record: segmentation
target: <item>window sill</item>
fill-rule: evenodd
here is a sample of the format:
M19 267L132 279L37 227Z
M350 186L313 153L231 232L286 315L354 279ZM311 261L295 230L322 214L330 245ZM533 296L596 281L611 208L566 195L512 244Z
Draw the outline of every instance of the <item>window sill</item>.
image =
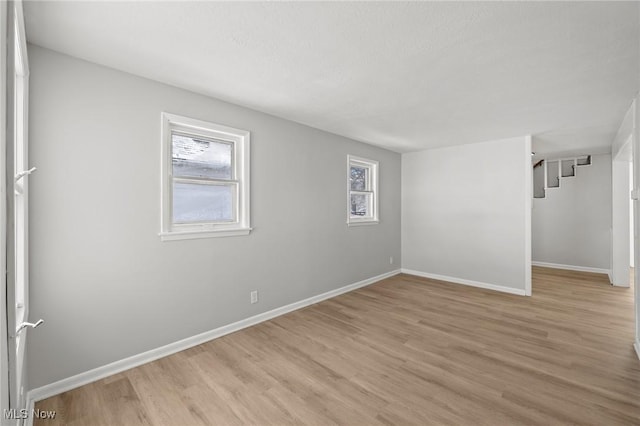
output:
M379 224L379 220L369 220L367 221L355 221L347 222L348 227L356 226L360 226L375 225Z
M253 228L237 228L235 229L199 231L183 231L163 232L159 233L161 241L171 241L180 240L197 239L212 238L227 237L248 235Z

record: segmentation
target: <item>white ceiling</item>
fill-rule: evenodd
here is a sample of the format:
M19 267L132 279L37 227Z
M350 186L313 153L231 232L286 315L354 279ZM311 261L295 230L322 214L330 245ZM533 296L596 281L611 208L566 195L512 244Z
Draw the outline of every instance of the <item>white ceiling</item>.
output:
M604 149L609 146L640 82L639 3L555 2L476 2L470 3L378 2L256 2L112 2L25 2L27 34L30 42L77 57L232 102L352 138L402 152L532 134L539 149L550 151Z

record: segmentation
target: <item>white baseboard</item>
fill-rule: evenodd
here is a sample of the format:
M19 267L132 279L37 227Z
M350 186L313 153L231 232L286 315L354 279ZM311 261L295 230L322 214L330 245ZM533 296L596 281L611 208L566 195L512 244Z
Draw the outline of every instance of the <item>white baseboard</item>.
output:
M372 284L400 273L399 269L336 289L266 312L175 342L75 375L28 391L27 396L27 407L32 408L34 403L50 397L118 373L201 344L288 313ZM27 420L26 425L30 425L33 420Z
M588 272L604 274L610 276L610 270L608 269L588 267L581 266L569 265L550 263L547 262L531 261L532 266L537 266L550 268L567 270L584 272Z
M526 294L524 289L517 289L493 284L453 277L429 273L402 268L401 271L407 274L444 281L476 287L498 291L513 294L525 296Z
M640 340L636 340L635 344L634 345L635 350L637 355L640 361Z

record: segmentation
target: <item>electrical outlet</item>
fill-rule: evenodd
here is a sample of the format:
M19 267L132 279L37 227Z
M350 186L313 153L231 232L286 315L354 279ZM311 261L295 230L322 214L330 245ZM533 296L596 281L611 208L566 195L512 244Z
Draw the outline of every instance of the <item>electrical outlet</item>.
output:
M389 260L390 264L393 264L394 262L394 261L393 257L390 257Z
M255 291L251 291L250 296L251 305L252 304L254 304L258 302L258 292L256 289Z

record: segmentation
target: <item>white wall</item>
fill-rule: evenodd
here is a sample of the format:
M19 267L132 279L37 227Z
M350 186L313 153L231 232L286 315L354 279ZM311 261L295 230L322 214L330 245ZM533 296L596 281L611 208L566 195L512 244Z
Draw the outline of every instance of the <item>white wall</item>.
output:
M278 118L66 56L34 46L29 46L31 69L31 161L39 170L31 180L31 318L45 318L45 325L29 335L30 388L34 388L312 296L399 268L400 256L400 155ZM160 113L165 111L251 131L251 209L253 232L246 237L160 242ZM380 162L380 225L346 227L346 163L348 153ZM251 306L248 293L255 288L260 292L260 303Z
M533 261L556 264L600 269L607 272L610 268L610 252L611 238L610 234L612 201L611 154L592 155L592 166L578 166L575 177L562 178L561 187L556 189L547 189L545 199L533 199L532 234L533 250L532 255Z
M632 141L634 105L630 106L619 128L612 144L612 213L611 236L611 281L614 285L628 287L630 283L630 268L631 263L629 259L633 251L629 248L633 244L630 233L633 228L630 224L630 211L631 207L630 194L632 183L630 172L630 163L632 163Z
M625 146L629 140L633 132L634 128L634 107L632 104L627 111L617 132L611 147L612 157L617 158L619 154L627 149ZM630 161L629 154L624 154L625 158Z
M402 268L406 270L432 276L441 276L453 281L478 285L523 294L530 283L530 257L528 242L530 227L527 221L530 213L531 177L530 137L510 139L423 151L402 155Z
M630 221L630 186L629 167L630 163L624 159L614 159L612 162L612 209L611 240L611 283L617 286L629 287L630 282L630 229L629 225Z
M634 229L633 208L633 204L629 197L629 241L630 267L634 268ZM633 161L628 163L629 167L629 191L633 190Z

